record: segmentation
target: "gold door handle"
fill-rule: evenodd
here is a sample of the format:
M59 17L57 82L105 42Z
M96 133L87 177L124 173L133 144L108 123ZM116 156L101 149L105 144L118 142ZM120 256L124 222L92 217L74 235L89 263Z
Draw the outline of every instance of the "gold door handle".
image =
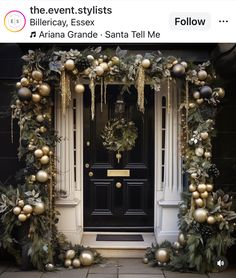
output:
M116 188L119 189L122 187L122 183L121 182L117 182L116 184Z
M92 171L91 171L88 173L89 177L93 177L93 175L94 175Z

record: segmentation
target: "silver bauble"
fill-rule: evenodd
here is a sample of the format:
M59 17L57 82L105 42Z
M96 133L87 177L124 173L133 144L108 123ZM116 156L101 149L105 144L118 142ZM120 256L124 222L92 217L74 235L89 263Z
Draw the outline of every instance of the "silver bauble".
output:
M75 258L74 260L73 258L72 265L74 268L79 268L81 265L81 263L79 259L78 258Z
M184 66L186 69L188 66L187 62L183 61L180 63L180 64Z
M193 91L193 96L195 99L199 99L200 97L200 92L199 91L195 91L194 93Z
M165 248L160 248L156 250L155 254L155 258L158 262L163 263L165 263L169 261L170 257L170 255L167 249Z
M36 121L41 123L42 122L44 121L44 118L42 114L39 114L38 116L37 114Z
M70 59L69 59L65 62L65 66L64 64L66 70L72 71L75 67L75 65L74 60Z
M50 84L44 83L40 85L38 90L40 95L46 97L44 96L49 96L51 89L49 85Z
M80 261L83 266L89 266L93 264L94 262L94 255L92 251L88 250L83 250L85 251L82 251L79 257Z
M33 210L33 212L36 216L37 215L43 214L45 210L45 206L43 202L39 202L35 203Z
M208 211L207 210L202 208L199 208L195 210L194 213L194 218L197 222L202 223L206 222L207 218Z
M144 257L142 261L143 261L144 264L148 264L149 261L147 257Z
M74 258L76 254L74 250L72 249L68 250L67 249L65 256L66 259L74 259Z
M181 245L185 245L187 240L185 235L183 233L179 233L178 237L178 241Z
M36 149L34 153L35 157L40 158L43 156L43 151L40 149Z
M87 58L90 62L94 60L94 57L91 55L87 55Z
M204 81L207 77L207 72L205 70L201 70L199 71L198 71L197 75L199 80L202 81Z
M38 70L34 70L32 73L32 78L37 81L41 81L43 77L43 76L42 72Z
M55 268L54 264L50 263L47 263L45 266L45 270L48 272L54 271L55 269Z
M75 92L79 94L80 94L84 93L85 89L84 85L82 84L77 84L75 87Z
M179 250L181 247L180 243L177 241L173 243L173 246L175 250Z
M36 177L37 181L43 183L48 181L49 177L48 173L46 171L42 170L41 170L37 172Z
M18 96L21 101L26 101L31 99L32 98L32 94L31 90L25 87L21 87L23 88L20 88L18 92Z
M177 64L173 66L172 71L173 75L176 77L182 77L185 73L185 67L181 64Z
M149 59L146 59L142 60L141 64L143 68L148 69L150 67L151 63Z

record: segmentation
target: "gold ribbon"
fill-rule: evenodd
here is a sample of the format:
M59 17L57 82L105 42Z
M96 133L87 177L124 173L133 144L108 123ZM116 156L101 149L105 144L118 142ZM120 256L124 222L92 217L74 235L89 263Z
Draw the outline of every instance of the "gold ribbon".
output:
M64 69L61 73L61 95L62 101L61 99L62 111L62 112L64 116L66 112L66 108L69 106L71 99L70 81L70 78L68 74L67 74Z
M136 87L138 94L137 104L140 111L143 113L145 112L144 101L144 95L145 77L145 73L144 68L140 65L137 72Z
M170 105L171 107L170 102L170 78L168 75L167 80L167 107L168 115L170 112Z
M93 78L91 78L89 83L89 87L91 92L91 119L94 120L95 114L95 83Z
M186 112L186 142L188 146L189 136L188 124L189 108L189 85L188 80L186 80L185 85L185 90L186 96L185 94L186 102L186 106L185 104Z

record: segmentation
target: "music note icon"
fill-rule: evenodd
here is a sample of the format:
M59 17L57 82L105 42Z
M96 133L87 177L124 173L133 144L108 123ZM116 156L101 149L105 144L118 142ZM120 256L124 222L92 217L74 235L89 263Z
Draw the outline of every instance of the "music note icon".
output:
M30 38L35 38L36 36L36 31L32 31L34 32L31 32Z

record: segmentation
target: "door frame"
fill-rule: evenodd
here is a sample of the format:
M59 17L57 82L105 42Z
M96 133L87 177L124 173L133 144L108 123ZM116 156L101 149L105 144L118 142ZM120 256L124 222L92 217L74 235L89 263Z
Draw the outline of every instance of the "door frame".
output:
M164 239L175 240L178 234L177 219L178 207L182 190L181 157L178 144L179 140L179 132L178 128L179 124L177 103L180 93L179 86L173 83L167 95L167 81L163 80L160 92L155 93L154 118L154 152L154 230L155 235L158 242ZM72 242L76 243L80 242L84 231L83 218L83 185L83 169L84 165L83 156L83 95L76 95L72 96L77 102L72 101L64 116L62 115L59 100L55 102L56 104L55 123L56 129L63 140L58 144L56 153L58 158L57 167L58 171L57 180L57 191L66 191L66 194L61 196L56 203L57 208L61 214L58 228L65 233ZM167 106L166 111L166 125L164 165L164 180L161 179L162 167L162 152L161 135L162 129L160 120L162 117L162 97L165 97ZM76 113L76 123L74 127L73 113Z

